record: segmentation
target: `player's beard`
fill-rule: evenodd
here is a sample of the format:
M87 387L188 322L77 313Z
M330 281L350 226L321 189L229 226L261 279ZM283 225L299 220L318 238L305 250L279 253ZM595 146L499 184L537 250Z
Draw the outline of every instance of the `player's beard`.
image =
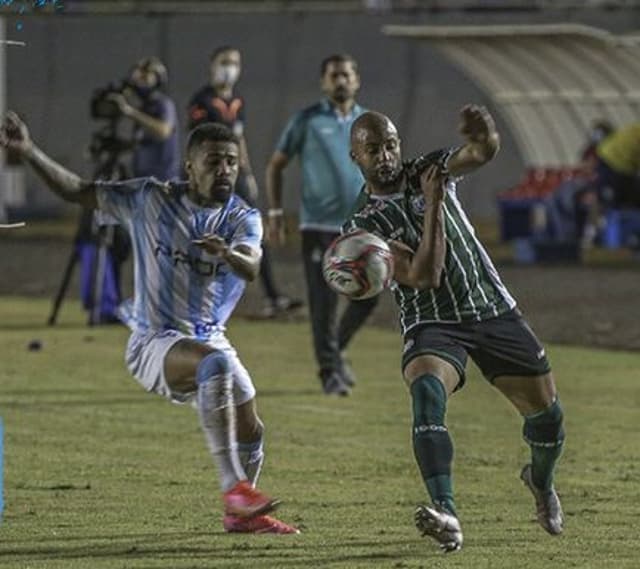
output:
M388 167L379 167L374 169L374 174L373 179L377 186L386 188L396 186L400 179L402 173L402 169L400 165Z
M219 183L215 184L212 184L209 192L211 201L217 203L225 203L230 197L233 191L233 187L231 183Z
M333 91L332 98L336 103L343 103L349 100L351 96L348 89L345 87L338 87Z

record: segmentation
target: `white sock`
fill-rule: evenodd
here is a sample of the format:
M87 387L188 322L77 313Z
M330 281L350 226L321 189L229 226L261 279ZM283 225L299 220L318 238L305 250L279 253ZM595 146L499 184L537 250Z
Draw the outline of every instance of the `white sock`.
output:
M258 441L247 443L238 443L238 453L241 464L248 479L254 488L257 484L257 482L264 461L263 438L261 437Z
M197 405L201 424L211 453L218 467L222 489L224 493L232 488L238 481L247 479L239 459L236 439L235 408L233 404L232 385L232 377L228 374L215 377L208 381L201 383L198 388Z

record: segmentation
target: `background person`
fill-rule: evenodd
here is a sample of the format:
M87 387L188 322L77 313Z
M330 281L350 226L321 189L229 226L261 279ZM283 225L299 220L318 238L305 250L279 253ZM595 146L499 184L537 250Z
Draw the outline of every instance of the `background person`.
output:
M326 394L348 395L355 379L342 354L356 332L363 324L377 303L377 298L350 302L338 321L338 295L328 287L322 273L322 258L329 245L340 233L340 227L346 220L357 198L363 183L362 175L349 157L349 134L352 123L365 111L354 101L360 85L357 62L350 55L338 54L327 57L321 64L321 86L325 98L297 113L291 118L279 140L267 168L266 187L269 204L268 219L268 233L270 242L284 244L283 191L283 172L294 156L299 156L303 177L301 191L300 229L302 237L302 251L310 312L315 357L323 389Z
M192 96L188 110L188 121L189 129L206 122L215 122L223 124L232 130L240 142L240 163L238 179L236 185L236 193L253 207L257 207L258 195L258 186L252 171L246 141L244 134L246 121L244 98L234 89L241 73L241 54L237 48L230 46L221 46L212 53L210 61L210 81ZM272 317L278 314L299 308L302 304L301 300L291 298L281 293L276 284L270 250L267 244L263 242L263 254L260 269L260 277L266 299L261 315L265 317Z

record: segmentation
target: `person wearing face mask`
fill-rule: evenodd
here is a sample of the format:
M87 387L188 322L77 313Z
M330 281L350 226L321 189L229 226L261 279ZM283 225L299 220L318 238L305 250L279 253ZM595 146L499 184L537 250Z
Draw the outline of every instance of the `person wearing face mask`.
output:
M132 69L129 79L129 84L140 104L135 107L123 94L114 94L109 97L118 107L122 115L132 120L134 125L132 171L134 177L143 177L152 176L163 182L180 177L180 156L177 123L177 115L175 103L164 91L168 80L168 74L165 66L157 57L149 57L139 60Z
M300 227L302 238L302 250L311 318L313 341L319 377L324 392L329 395L348 395L356 379L344 356L344 351L355 333L362 326L377 302L377 298L350 302L337 324L338 298L325 282L322 272L322 258L327 248L338 235L356 201L364 180L360 172L349 156L349 132L352 124L365 110L354 101L360 85L357 63L349 54L338 54L327 57L321 64L321 87L327 97L294 115L283 132L267 168L266 186L269 205L268 218L268 235L270 243L282 244L285 240L282 197L283 171L293 157L299 155L302 173Z
M256 207L258 196L258 187L252 170L244 135L245 125L245 101L237 92L235 88L241 72L241 55L239 50L232 46L226 45L215 49L210 58L210 82L197 91L191 99L188 109L188 128L192 129L201 124L208 122L220 123L230 128L240 142L240 155L239 172L235 192L250 205ZM266 299L260 316L268 318L297 309L302 305L301 301L281 294L275 282L269 248L263 244L263 253L260 270L260 276Z

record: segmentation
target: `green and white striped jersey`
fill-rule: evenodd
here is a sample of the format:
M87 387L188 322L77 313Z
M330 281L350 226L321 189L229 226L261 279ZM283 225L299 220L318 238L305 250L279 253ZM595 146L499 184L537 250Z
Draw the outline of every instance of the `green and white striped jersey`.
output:
M391 288L400 312L399 317L403 334L418 325L429 323L449 323L486 320L503 314L513 309L516 303L503 284L487 253L477 238L473 229L456 196L456 180L448 179L443 206L446 241L446 253L444 270L439 288L422 290L410 288L393 281ZM403 242L415 251L421 241L425 203L420 186L420 173L432 162L445 162L451 152L446 150L432 153L404 163L404 189L400 192L383 196L374 196L362 191L351 215L343 227L344 233L359 228L371 232L385 239L393 239Z

